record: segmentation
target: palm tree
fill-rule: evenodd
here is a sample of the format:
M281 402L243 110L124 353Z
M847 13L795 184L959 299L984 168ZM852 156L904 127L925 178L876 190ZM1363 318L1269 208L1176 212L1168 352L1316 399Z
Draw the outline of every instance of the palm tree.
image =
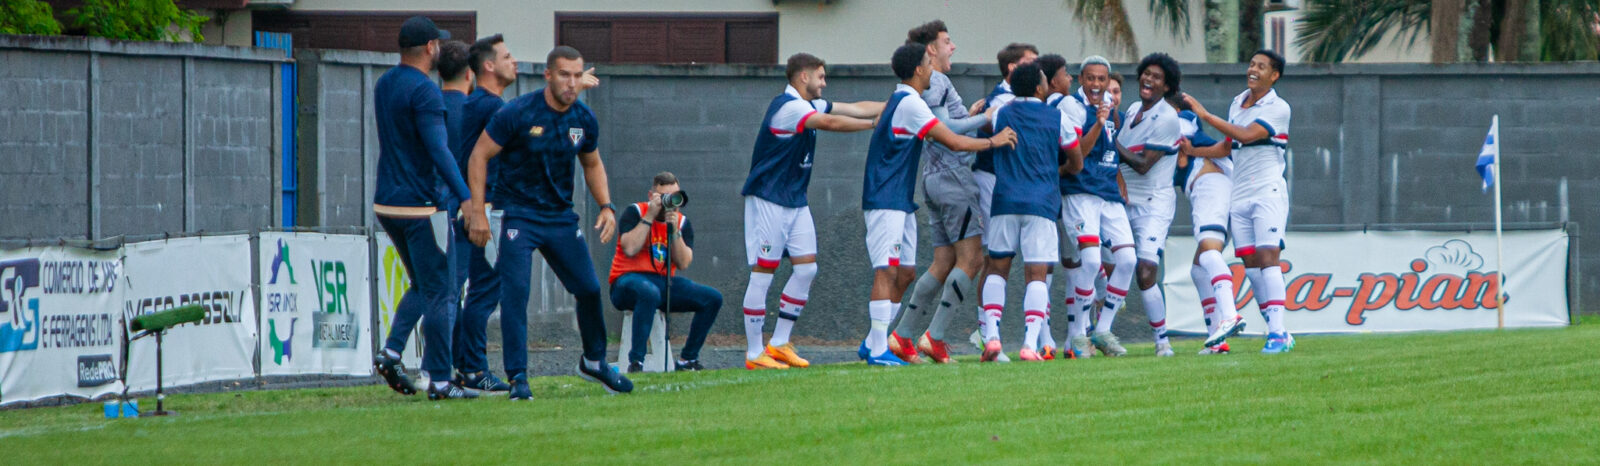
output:
M1305 14L1297 30L1304 60L1318 62L1339 62L1363 56L1391 33L1413 45L1424 31L1429 35L1433 62L1488 61L1491 50L1498 61L1552 61L1595 60L1600 49L1600 0L1308 0Z
M1088 25L1090 33L1109 43L1114 54L1130 58L1137 58L1139 53L1135 38L1123 0L1068 0L1069 5L1078 21ZM1189 39L1191 31L1189 5L1187 0L1148 0L1148 7L1155 15L1157 27L1170 33L1185 41Z

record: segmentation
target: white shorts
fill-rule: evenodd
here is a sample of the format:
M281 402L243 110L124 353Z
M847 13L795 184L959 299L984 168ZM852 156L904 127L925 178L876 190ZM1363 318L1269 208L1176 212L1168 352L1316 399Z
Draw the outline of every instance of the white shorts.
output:
M1194 226L1194 235L1197 240L1214 239L1223 241L1227 239L1232 186L1232 180L1220 173L1210 173L1201 176L1194 181L1187 193L1192 209L1192 222Z
M1126 211L1122 204L1107 201L1097 196L1086 194L1073 194L1064 197L1062 205L1062 221L1067 233L1077 244L1080 248L1104 244L1114 248L1130 246L1134 243Z
M1176 194L1174 189L1167 188L1158 190L1138 204L1130 204L1127 208L1127 213L1134 238L1138 260L1159 263L1162 250L1175 214L1176 204Z
M774 268L778 267L786 252L789 257L814 256L817 252L817 243L815 227L809 207L790 208L781 206L754 196L745 196L745 243L747 255L747 265Z
M984 238L989 256L995 258L1012 258L1020 252L1024 262L1031 264L1042 263L1051 264L1057 260L1059 244L1055 222L1051 219L1032 215L1000 215L992 217L987 234Z
M865 210L867 251L874 268L895 267L911 267L915 266L917 232L916 219L914 215L903 211L888 209Z
M973 177L978 186L978 204L983 223L987 225L990 219L990 214L993 194L996 184L996 175L987 172L977 171L973 171Z
M1248 199L1235 199L1231 206L1230 217L1236 253L1239 257L1244 257L1254 252L1257 247L1281 248L1287 224L1288 202L1284 196L1268 196Z

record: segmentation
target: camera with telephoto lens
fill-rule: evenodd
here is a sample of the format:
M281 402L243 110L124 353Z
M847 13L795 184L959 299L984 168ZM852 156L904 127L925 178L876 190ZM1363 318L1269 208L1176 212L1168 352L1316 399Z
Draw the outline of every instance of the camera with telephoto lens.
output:
M685 191L680 190L667 195L662 198L662 206L667 209L674 210L684 207L688 202L688 198Z

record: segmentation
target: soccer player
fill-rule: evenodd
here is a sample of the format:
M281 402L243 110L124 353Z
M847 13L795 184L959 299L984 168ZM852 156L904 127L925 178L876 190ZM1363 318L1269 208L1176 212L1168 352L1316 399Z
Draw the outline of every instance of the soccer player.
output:
M1229 177L1232 171L1231 148L1208 135L1201 127L1198 116L1188 109L1178 113L1182 138L1173 186L1184 191L1190 200L1195 237L1198 244L1190 273L1200 298L1208 336L1218 328L1217 308L1226 308L1223 314L1236 315L1231 272L1221 254L1227 239L1228 208L1230 203L1232 183ZM1215 346L1206 346L1198 353L1202 355L1225 354L1231 350L1225 341Z
M417 16L403 22L398 40L401 51L401 64L384 73L374 85L374 104L380 149L374 205L379 224L391 238L412 283L402 297L383 349L374 357L375 370L394 391L407 395L415 394L415 387L406 375L400 358L407 339L421 318L425 342L423 368L431 380L426 390L430 400L472 398L477 394L450 383L452 329L458 304L453 302L454 244L448 225L448 207L470 197L448 146L446 112L440 91L428 75L440 54L440 40L450 36L425 17Z
M992 216L986 241L989 256L983 294L985 346L981 361L993 361L1002 351L998 327L1006 295L1006 279L1013 259L1020 253L1023 261L1026 286L1024 305L1026 332L1018 358L1025 361L1042 361L1037 345L1049 298L1048 286L1045 280L1058 256L1059 244L1055 221L1060 209L1057 185L1063 158L1081 166L1082 155L1078 148L1078 127L1059 110L1042 102L1051 89L1038 64L1030 63L1015 67L1009 79L1018 97L996 112L994 128L1016 132L1016 148L1001 148L994 151L997 182L991 210Z
M520 96L505 105L491 118L471 154L469 176L474 197L465 214L473 243L484 246L492 236L485 211L488 160L503 155L495 194L503 214L495 267L501 278L502 321L510 320L505 338L507 373L516 385L526 384L526 315L533 251L538 250L566 289L575 296L577 322L584 350L576 369L584 379L600 383L611 393L629 393L634 384L603 361L606 355L606 334L600 306L600 289L572 200L575 160L582 165L587 188L600 208L594 227L602 243L611 241L616 231L616 208L611 204L605 168L598 150L598 122L591 110L577 98L585 64L579 50L560 45L547 54L544 89Z
M1282 73L1284 61L1275 51L1261 50L1253 54L1246 72L1247 89L1232 100L1227 120L1209 113L1195 98L1184 96L1185 103L1205 122L1224 134L1233 147L1233 162L1230 217L1236 253L1244 262L1247 276L1254 286L1255 299L1268 326L1267 340L1262 353L1280 353L1292 350L1295 340L1286 330L1283 316L1286 291L1279 257L1288 215L1287 183L1284 177L1285 159L1291 116L1291 106L1276 94L1274 86ZM1219 326L1206 341L1206 346L1218 345L1242 329L1242 316L1221 314Z
M1073 78L1066 68L1067 63L1064 57L1057 54L1049 54L1040 57L1035 63L1039 64L1041 72L1045 75L1050 94L1045 100L1046 105L1058 109L1071 124L1073 130L1077 136L1082 137L1082 124L1086 119L1084 106L1071 98ZM1045 316L1042 324L1038 341L1040 355L1046 360L1053 360L1057 355L1057 344L1052 333L1052 317L1048 303L1044 310ZM1061 240L1058 240L1058 251L1062 253L1062 263L1076 261L1076 249L1072 243L1067 247L1060 247ZM1045 280L1047 290L1051 288L1056 277L1056 269L1052 266ZM1065 289L1070 290L1074 287L1063 273ZM1063 358L1073 358L1072 352L1061 351ZM1070 320L1073 313L1072 306L1068 304L1067 311ZM1059 222L1059 208L1052 217Z
M863 191L863 203L867 249L875 272L869 305L871 328L859 354L871 365L905 365L904 361L888 350L888 327L893 318L893 305L903 294L909 279L899 279L915 273L916 223L913 213L917 207L913 201L916 168L920 160L924 138L930 138L955 151L977 151L1015 143L1015 132L1006 128L988 139L976 139L956 134L938 120L920 96L929 85L934 70L925 45L907 44L898 48L891 58L891 68L901 81L888 101L873 131L866 162Z
M928 160L922 171L924 202L930 208L929 225L932 229L933 262L916 281L911 299L896 328L889 336L889 349L903 360L913 364L919 361L918 350L935 363L952 363L945 340L945 331L955 310L962 309L966 296L974 291L972 275L981 268L983 224L980 215L988 206L979 206L978 187L969 168L971 152L957 152L935 141L924 144L923 153ZM927 88L920 96L937 118L957 134L967 134L989 124L988 116L978 112L984 104L981 100L967 108L946 74L950 69L952 56L956 49L944 22L936 19L908 31L908 43L925 44L934 70ZM913 341L925 324L926 331ZM934 299L939 299L939 306L934 310Z
M1080 72L1080 91L1073 97L1084 106L1085 115L1094 115L1093 120L1085 122L1081 146L1090 148L1083 156L1081 166L1062 167L1059 193L1063 193L1061 220L1068 236L1074 240L1079 248L1077 261L1065 263L1073 290L1067 301L1072 314L1068 324L1069 338L1076 358L1084 358L1090 355L1092 346L1108 356L1120 356L1126 352L1115 335L1111 333L1111 324L1126 295L1136 258L1123 195L1118 182L1119 155L1116 146L1119 116L1105 92L1110 79L1109 64L1103 57L1092 56L1085 59ZM1091 332L1089 315L1096 302L1095 282L1100 273L1102 263L1101 242L1109 244L1113 255L1112 271L1104 295L1105 302Z
M1081 149L1085 160L1090 160L1113 148L1113 136L1118 119L1111 97L1105 93L1111 66L1103 57L1089 56L1081 64L1078 79L1080 86L1077 91L1055 101L1055 106L1079 128ZM1057 216L1063 223L1062 235L1061 262L1064 270L1066 297L1062 300L1067 313L1067 338L1069 347L1063 350L1064 357L1069 359L1086 358L1092 355L1093 348L1086 329L1092 323L1088 314L1092 309L1092 297L1097 287L1094 281L1080 284L1073 281L1082 265L1076 236L1071 233L1072 227L1064 222L1068 195L1085 192L1077 174L1062 172L1058 179L1058 191L1062 199L1063 211ZM1090 298L1091 306L1080 306L1078 293L1082 289ZM1053 67L1052 60L1044 61L1043 67ZM1095 270L1091 276L1098 279L1100 272ZM1052 79L1053 86L1059 85L1060 80Z
M1158 276L1163 247L1176 210L1176 193L1172 186L1181 131L1176 110L1169 101L1178 95L1182 74L1176 61L1164 53L1153 53L1144 58L1137 69L1140 101L1131 104L1117 142L1125 151L1121 168L1128 194L1128 216L1135 240L1137 263L1136 276L1153 336L1157 356L1170 357L1174 352L1166 335L1166 316L1165 303Z
M788 59L786 70L788 85L783 93L774 98L767 109L753 149L750 172L741 193L745 200L745 245L751 273L743 299L744 321L747 338L746 368L752 370L810 366L809 362L798 355L789 340L792 330L808 299L810 286L816 275L816 232L806 196L811 173L817 129L839 132L856 132L872 128L872 119L880 114L884 105L879 102L840 103L823 100L821 94L826 85L825 61L810 54L798 53ZM767 311L767 294L777 268L787 255L793 270L780 298L779 317L770 342L763 348L762 333Z
M1038 49L1033 45L1024 43L1010 43L996 54L996 58L1002 79L984 99L984 108L998 109L1014 98L1008 79L1013 68L1020 64L1033 62L1039 55ZM979 189L980 220L985 226L990 222L989 210L995 185L992 150L977 151L972 168L974 179ZM973 332L971 340L981 351L985 345L980 324L985 313L981 306L981 287L980 290L980 307L978 311L980 328ZM994 134L987 127L977 133L977 137L988 137ZM1005 354L999 356L1001 362L1006 361Z

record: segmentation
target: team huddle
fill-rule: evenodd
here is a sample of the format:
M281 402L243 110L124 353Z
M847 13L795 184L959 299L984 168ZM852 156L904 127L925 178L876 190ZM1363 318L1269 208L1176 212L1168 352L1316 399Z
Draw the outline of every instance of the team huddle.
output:
M1023 260L1025 339L1017 357L1026 361L1126 354L1110 327L1137 277L1159 356L1172 356L1157 273L1180 189L1190 197L1198 246L1192 277L1203 300L1209 334L1202 354L1227 353L1227 339L1245 328L1234 304L1232 275L1221 254L1230 233L1269 328L1264 353L1289 352L1295 342L1283 326L1285 288L1279 261L1288 210L1284 157L1291 110L1273 91L1284 61L1270 50L1255 53L1247 71L1248 90L1235 97L1225 120L1180 91L1180 65L1166 54L1150 54L1137 67L1138 99L1121 111L1121 79L1098 55L1083 59L1074 92L1066 59L1013 43L996 55L1004 79L985 98L967 106L946 75L956 48L941 20L914 27L890 60L898 82L886 102L831 102L824 99L825 61L803 52L787 60L787 88L768 106L755 142L744 196L746 254L751 273L743 299L747 370L808 367L790 339L817 273L817 232L806 200L818 130L872 133L865 166L862 206L873 279L868 306L871 327L857 354L872 366L951 361L946 331L955 314L976 311L981 327L972 337L986 361L1006 361L999 333L1012 261ZM538 252L573 298L583 351L575 372L615 393L631 392L633 383L608 363L601 291L572 199L578 164L599 212L592 227L603 244L619 237L610 275L612 304L636 314L628 372L640 370L652 312L696 312L676 369L699 370L698 353L723 301L719 291L674 275L693 260L693 235L687 219L663 201L681 189L669 171L656 175L649 201L615 208L598 146L599 121L578 93L600 84L578 50L560 45L546 55L545 88L507 100L501 95L516 79L516 63L498 34L467 45L420 16L408 19L400 30L401 63L378 78L373 93L380 151L373 210L411 278L374 365L391 389L409 395L418 392L400 360L410 334L420 326L429 399L475 398L479 391L507 391L511 400L528 400L527 316L533 253ZM1050 328L1050 291L1057 261L1065 267L1068 347L1058 349ZM920 177L929 213L934 262L917 274L918 226L914 194ZM485 326L499 307L506 381L488 371ZM787 258L793 271L782 288L773 337L763 344L767 297L776 271ZM1200 129L1204 124L1225 135L1219 142ZM436 69L443 84L435 85L427 73Z
M1246 74L1248 89L1234 98L1226 118L1211 114L1196 100L1180 91L1180 64L1161 52L1145 57L1136 68L1137 99L1121 111L1121 80L1102 56L1082 60L1076 92L1064 56L1040 54L1033 45L1013 43L996 54L1003 80L983 99L967 106L947 76L956 47L943 21L933 21L912 29L890 61L899 82L887 101L842 103L821 98L827 81L823 59L799 53L787 61L788 86L767 108L752 154L750 174L744 187L746 256L752 271L743 300L747 340L746 369L808 367L789 339L818 270L816 232L806 198L818 129L836 132L872 131L865 167L862 203L868 252L874 271L868 313L872 325L857 354L870 365L952 362L945 329L956 313L976 311L981 326L971 339L982 351L981 361L1006 361L999 333L1011 263L1020 256L1023 263L1025 336L1017 357L1029 361L1126 354L1111 326L1136 278L1159 356L1172 356L1158 271L1179 190L1190 200L1197 250L1191 276L1202 300L1208 335L1201 354L1228 353L1227 339L1245 329L1235 304L1233 276L1222 254L1230 234L1268 328L1265 353L1288 352L1295 345L1283 322L1285 286L1279 263L1288 211L1285 157L1291 109L1273 90L1285 60L1270 50L1253 54ZM1058 349L1050 328L1050 293L1057 261L1065 268L1068 346ZM933 263L917 275L918 227L914 197L919 165L934 250ZM787 257L793 272L782 289L773 337L763 345L766 301L775 271ZM1204 125L1224 134L1220 142L1205 133Z

